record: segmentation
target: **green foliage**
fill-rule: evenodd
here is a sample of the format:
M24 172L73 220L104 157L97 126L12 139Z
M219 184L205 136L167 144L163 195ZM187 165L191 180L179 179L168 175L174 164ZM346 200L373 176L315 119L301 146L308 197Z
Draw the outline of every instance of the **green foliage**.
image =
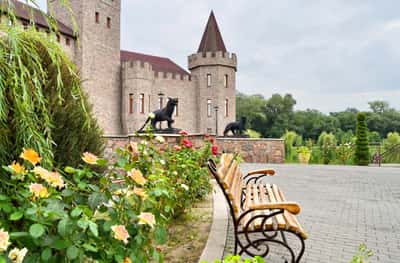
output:
M320 135L317 143L320 149L322 160L324 164L328 164L334 160L335 156L335 150L337 142L334 134L332 133L328 133L324 131Z
M298 154L311 154L312 150L308 147L304 146L302 146L298 148L297 151Z
M261 138L262 136L259 132L249 129L248 130L247 128L246 133L250 138Z
M0 66L1 70L0 79L0 162L7 163L18 157L23 147L29 147L41 152L44 166L51 166L54 160L57 165L75 165L79 162L81 151L91 151L100 155L104 146L101 137L102 133L93 117L85 95L81 92L80 80L76 72L76 68L59 46L54 33L49 36L45 33L36 31L34 27L25 31L21 26L9 26L2 23L0 30L6 33L0 39Z
M354 153L354 149L353 144L349 143L342 143L336 147L336 157L340 163L341 164L345 165L346 164L350 164L350 163L353 158Z
M126 148L117 150L115 160L108 162L86 152L82 159L87 163L78 167L67 166L64 170L49 171L36 164L39 159L31 152L25 151L23 160L8 166L4 165L0 171L0 227L9 233L10 241L9 249L16 248L27 248L26 262L121 262L129 259L133 262L162 262L162 256L155 247L166 242L168 222L210 192L211 188L205 163L210 154L211 143L207 141L202 149L195 150L191 147L188 138L182 138L182 143L173 147L167 145L163 139L150 135L138 143L132 143Z
M368 132L368 141L371 143L377 143L381 142L382 138L381 140L380 134L376 131L370 131L372 132Z
M291 161L293 160L294 152L295 154L294 148L294 144L295 146L296 142L301 141L301 138L296 132L292 131L286 131L286 132L282 137L283 140L284 138L285 148L285 152L286 160Z
M357 115L356 136L356 145L354 157L356 165L368 165L370 161L370 156L368 142L368 129L366 123L366 117L365 113L358 113Z
M397 132L392 132L388 133L387 137L383 142L384 162L400 162L400 134Z
M356 254L351 260L350 263L367 263L369 262L368 259L373 256L373 252L366 247L365 244L360 244L360 245Z
M242 259L239 255L231 256L233 255L225 257L222 261L220 260L214 260L214 262L212 263L263 263L265 262L263 258L258 256L251 258ZM207 263L206 261L202 261L201 263Z

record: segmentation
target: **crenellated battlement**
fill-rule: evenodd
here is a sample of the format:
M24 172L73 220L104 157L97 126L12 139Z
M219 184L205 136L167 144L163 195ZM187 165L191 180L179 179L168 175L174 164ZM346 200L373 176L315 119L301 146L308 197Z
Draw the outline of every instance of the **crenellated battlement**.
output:
M122 68L128 78L136 78L155 79L176 80L187 81L191 81L191 76L187 74L183 74L168 72L154 71L152 66L150 63L136 60L137 61L127 61L121 62Z
M230 67L234 68L236 71L237 65L237 58L235 53L232 53L220 51L215 51L217 52L202 52L193 54L188 57L188 61L189 69L192 70L192 69L200 66L219 65Z

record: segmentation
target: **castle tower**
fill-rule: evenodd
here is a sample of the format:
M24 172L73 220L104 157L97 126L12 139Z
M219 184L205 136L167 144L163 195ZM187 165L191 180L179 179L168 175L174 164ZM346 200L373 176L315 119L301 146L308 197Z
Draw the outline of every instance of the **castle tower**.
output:
M74 61L79 68L83 87L88 94L96 116L100 125L104 130L105 135L113 135L121 133L121 111L120 64L120 12L121 4L120 0L68 0L74 15L77 26L79 41L75 43L77 45L74 57ZM54 13L56 18L63 23L74 29L70 13L61 5L59 0L48 0L48 7L49 11Z
M198 49L197 53L190 55L188 58L189 69L191 70L192 80L196 82L197 116L197 131L201 133L215 133L218 135L222 135L224 129L227 124L235 120L236 108L235 100L236 90L236 79L237 59L235 54L228 53L223 40L213 12L212 10L209 18Z

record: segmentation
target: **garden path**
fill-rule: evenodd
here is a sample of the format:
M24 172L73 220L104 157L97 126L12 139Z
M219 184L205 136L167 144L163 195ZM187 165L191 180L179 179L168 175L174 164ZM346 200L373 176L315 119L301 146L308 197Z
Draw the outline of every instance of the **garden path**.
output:
M390 263L400 262L400 168L375 167L338 166L308 165L298 165L292 164L282 165L249 164L245 163L241 165L243 173L250 170L270 167L276 169L277 175L273 177L268 177L265 181L277 184L284 192L288 200L299 202L303 210L297 217L309 235L304 256L302 262L349 262L357 250L360 243L364 243L375 253L370 262L381 262ZM227 243L224 254L232 253L233 238L232 231L228 231ZM268 262L283 262L272 257Z

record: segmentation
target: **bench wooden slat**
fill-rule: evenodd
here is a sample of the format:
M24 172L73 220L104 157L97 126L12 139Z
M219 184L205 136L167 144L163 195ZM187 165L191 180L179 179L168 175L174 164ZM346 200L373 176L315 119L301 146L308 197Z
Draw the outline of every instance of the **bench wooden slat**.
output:
M224 178L222 183L225 189L229 189L231 187L234 176L238 167L238 166L237 162L233 162L231 166L230 166L226 176Z
M266 185L260 185L259 190L260 188L260 194L261 202L264 203L268 203L271 201L268 198L266 187ZM268 218L270 219L267 219L265 226L268 229L272 229L273 225L273 221L272 218ZM265 214L269 215L271 213L267 210L266 209Z
M278 202L275 196L273 189L273 185L266 185L267 191L270 199L272 203L274 203ZM275 217L278 224L278 227L282 229L283 228L285 228L286 224L282 214L279 214Z

